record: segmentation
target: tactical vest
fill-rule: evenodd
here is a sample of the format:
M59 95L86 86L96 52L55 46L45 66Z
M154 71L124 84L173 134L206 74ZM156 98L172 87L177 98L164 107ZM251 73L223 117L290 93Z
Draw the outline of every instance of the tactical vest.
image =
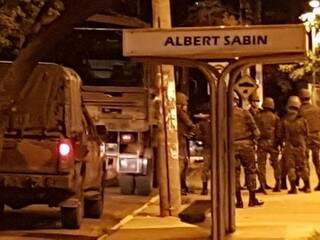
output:
M263 110L256 114L254 118L258 127L260 131L260 139L265 140L274 140L275 138L275 132L279 119L277 115L270 111Z
M317 107L309 103L305 104L303 104L300 109L300 115L304 118L305 118L308 124L309 130L311 133L320 131L320 108Z
M295 147L304 147L306 146L307 130L307 123L305 119L300 117L294 120L285 119L283 123L285 138L284 140L286 144L289 144Z
M256 127L253 119L248 111L240 108L239 107L235 107L233 108L234 114L233 122L234 130L234 141L241 140L249 140L249 139L253 140L254 136L253 132Z

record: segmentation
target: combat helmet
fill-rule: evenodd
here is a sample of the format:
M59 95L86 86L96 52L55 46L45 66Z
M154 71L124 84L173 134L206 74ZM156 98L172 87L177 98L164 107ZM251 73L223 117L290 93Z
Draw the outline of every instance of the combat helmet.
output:
M307 89L301 89L299 92L299 96L302 102L303 101L309 101L311 97L310 91Z
M265 98L264 98L262 106L263 108L267 108L272 110L276 109L275 108L274 100L272 98L268 97L267 97Z
M295 108L300 109L301 106L301 102L299 97L297 96L290 96L288 100L287 107L290 108Z
M188 98L185 94L181 92L177 92L176 95L176 104L179 105L188 105Z
M254 92L250 95L249 100L250 102L259 101L260 101L259 95L257 91Z

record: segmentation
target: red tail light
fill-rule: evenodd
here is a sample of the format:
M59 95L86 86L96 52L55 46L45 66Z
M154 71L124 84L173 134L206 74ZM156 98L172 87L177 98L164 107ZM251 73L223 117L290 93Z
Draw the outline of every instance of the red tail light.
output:
M61 139L57 146L58 149L57 149L59 157L59 171L65 172L69 172L70 168L71 170L74 164L74 151L72 141L69 139Z
M71 148L70 144L66 143L60 143L59 146L59 154L64 157L67 157L71 152Z

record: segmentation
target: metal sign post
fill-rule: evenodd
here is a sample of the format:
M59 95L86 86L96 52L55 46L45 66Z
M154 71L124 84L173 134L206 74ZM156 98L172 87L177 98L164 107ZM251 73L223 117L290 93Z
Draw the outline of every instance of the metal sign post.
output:
M304 60L306 46L304 25L278 25L276 26L260 26L229 28L192 28L160 30L124 30L124 55L133 57L142 62L153 62L159 64L168 64L180 66L197 68L205 75L210 86L211 100L211 134L212 140L211 173L211 215L212 219L211 240L223 240L226 234L235 232L235 160L233 154L233 112L232 107L234 86L237 78L244 69L256 64L271 64L300 62ZM220 59L224 58L231 63L223 70L222 74L214 67L207 63L190 59ZM248 87L247 92L255 87L244 81L244 87ZM225 79L230 75L230 79L227 86ZM245 36L252 40L245 41ZM219 44L220 39L224 44ZM233 42L230 46L229 41Z

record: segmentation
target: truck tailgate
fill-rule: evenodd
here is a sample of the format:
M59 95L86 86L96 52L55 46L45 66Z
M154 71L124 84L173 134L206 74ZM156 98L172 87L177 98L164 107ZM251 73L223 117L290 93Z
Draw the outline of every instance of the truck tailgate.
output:
M2 155L0 159L0 172L21 173L48 173L52 174L57 173L58 165L58 160L57 141L51 140L44 140L22 139L21 140L15 139L5 139L3 149Z

